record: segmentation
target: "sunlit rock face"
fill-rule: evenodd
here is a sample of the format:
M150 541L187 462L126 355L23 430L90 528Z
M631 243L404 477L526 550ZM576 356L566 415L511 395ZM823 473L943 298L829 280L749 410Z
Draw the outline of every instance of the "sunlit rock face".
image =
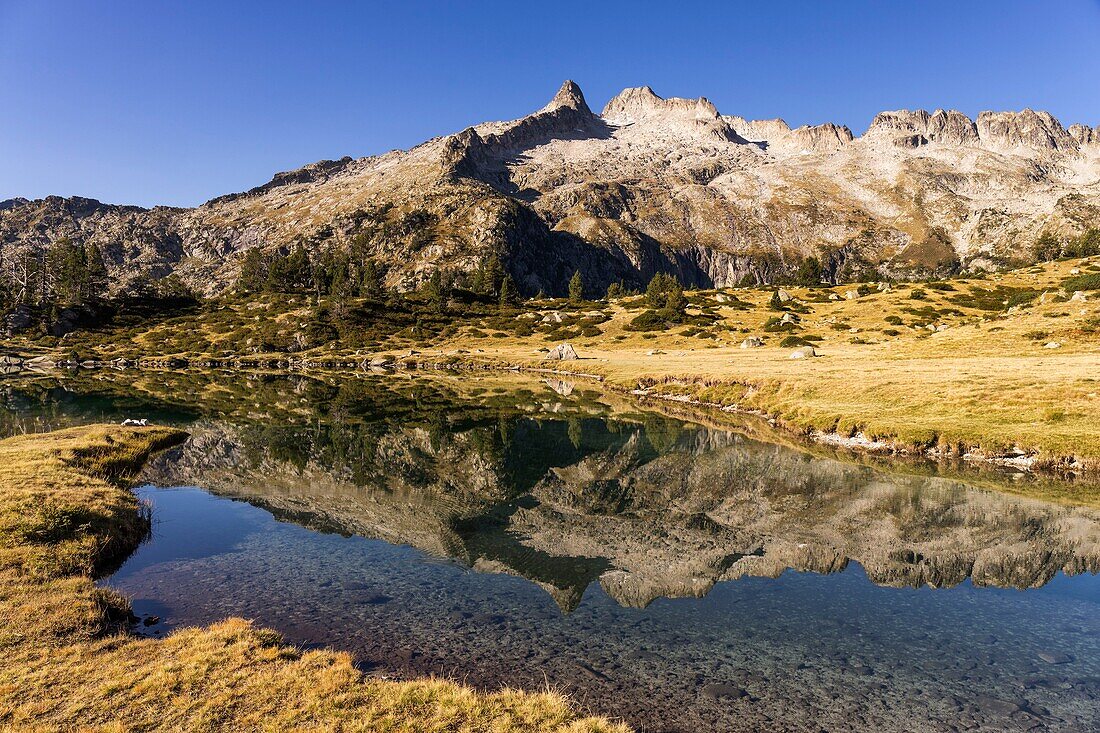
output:
M622 605L642 608L657 598L704 596L718 582L748 576L776 577L787 570L833 574L857 561L877 585L949 587L969 579L977 586L1024 588L1042 586L1060 571L1072 574L1100 570L1100 517L1094 510L1055 505L973 487L961 479L891 473L750 440L736 433L689 426L668 418L626 419L536 412L528 415L506 414L491 423L460 430L436 430L393 423L316 427L309 432L208 420L194 425L190 442L158 460L149 478L164 485L194 484L268 508L282 518L323 530L383 539L457 560L479 571L516 574L540 585L567 611L578 605L587 586L595 582Z
M902 110L879 113L859 138L845 125L825 122L792 128L781 119L751 120L721 113L709 99L663 98L648 87L626 88L595 115L577 84L568 80L543 108L513 121L488 122L402 150L365 158L322 161L283 173L246 192L221 196L192 209L115 206L80 198L0 201L0 253L4 262L35 255L62 237L96 244L103 253L112 291L125 291L142 278L172 274L209 295L232 287L246 250L285 250L300 243L315 250L363 245L382 266L390 287L412 289L440 268L458 274L471 271L491 254L501 255L522 291L560 293L575 270L594 291L619 280L642 285L657 271L674 272L688 284L714 286L773 281L811 254L822 260L827 276L838 279L869 270L900 277L937 274L1029 259L1031 242L1043 231L1069 236L1095 224L1100 212L1100 145L1095 128L1081 122L1067 127L1045 111L983 112L974 120L955 110ZM951 255L913 261L911 253L934 236Z

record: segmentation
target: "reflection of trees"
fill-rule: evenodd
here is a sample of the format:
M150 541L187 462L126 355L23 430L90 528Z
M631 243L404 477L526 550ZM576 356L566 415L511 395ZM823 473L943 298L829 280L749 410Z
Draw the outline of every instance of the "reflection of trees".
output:
M680 437L681 423L661 418L655 415L646 416L644 427L646 437L652 447L658 452L666 452L672 450L676 445Z

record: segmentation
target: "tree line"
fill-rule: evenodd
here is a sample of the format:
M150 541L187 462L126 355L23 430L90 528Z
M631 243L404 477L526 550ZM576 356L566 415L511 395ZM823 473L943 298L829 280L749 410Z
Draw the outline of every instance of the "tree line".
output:
M0 303L7 308L22 304L37 306L49 304L64 306L82 305L99 299L107 288L107 272L101 252L95 243L77 243L64 236L45 249L25 249L0 261Z

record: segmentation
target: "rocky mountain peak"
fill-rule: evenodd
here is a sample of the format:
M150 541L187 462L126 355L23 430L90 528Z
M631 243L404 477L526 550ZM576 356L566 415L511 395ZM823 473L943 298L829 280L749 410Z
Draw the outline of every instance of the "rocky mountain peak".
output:
M601 114L606 120L615 124L628 124L649 119L678 118L688 120L708 122L718 121L720 117L716 108L705 96L696 99L674 98L665 99L656 94L649 86L625 89L609 101Z
M871 138L886 137L901 147L916 147L932 142L958 146L979 144L979 136L977 127L971 119L959 111L937 109L933 114L923 109L907 110L884 111L875 116L865 135Z
M1057 150L1077 150L1080 144L1049 112L1028 109L1018 112L1000 112L984 111L979 114L977 121L977 129L983 144L1005 148L1027 148Z
M701 137L740 143L746 142L735 130L728 120L720 115L716 107L705 96L693 99L672 97L667 99L659 96L648 86L625 89L609 101L603 110L602 117L607 123L617 126L643 124L665 132L670 132L691 137Z
M1067 132L1077 141L1080 146L1093 145L1100 144L1100 125L1096 128L1091 128L1086 125L1078 124L1074 124L1067 127Z
M551 101L539 111L540 113L549 112L562 108L569 108L587 114L592 114L580 88L573 80L565 80Z

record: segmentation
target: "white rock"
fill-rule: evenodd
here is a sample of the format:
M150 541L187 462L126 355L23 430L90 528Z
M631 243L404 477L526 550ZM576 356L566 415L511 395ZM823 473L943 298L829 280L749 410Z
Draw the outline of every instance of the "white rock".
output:
M750 336L742 341L740 344L741 349L757 348L765 346L763 339L757 336Z
M844 295L845 299L849 300L853 300L859 298L859 293L855 290L847 290Z
M789 357L791 359L797 359L808 358L817 356L816 350L811 346L803 346L792 351Z
M1061 347L1061 344L1058 342L1052 342L1045 343L1044 348L1049 349L1056 349Z
M574 348L570 343L562 343L549 351L546 357L547 360L555 360L559 361L574 360L579 358Z

